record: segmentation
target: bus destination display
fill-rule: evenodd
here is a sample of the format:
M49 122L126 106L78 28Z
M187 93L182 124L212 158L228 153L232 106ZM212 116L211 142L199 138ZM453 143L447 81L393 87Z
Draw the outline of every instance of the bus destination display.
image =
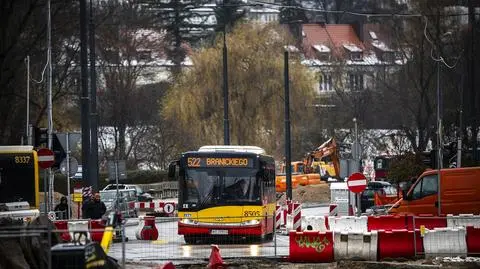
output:
M204 168L213 167L227 167L248 168L253 168L253 159L249 158L240 158L218 157L187 157L187 166L190 167Z

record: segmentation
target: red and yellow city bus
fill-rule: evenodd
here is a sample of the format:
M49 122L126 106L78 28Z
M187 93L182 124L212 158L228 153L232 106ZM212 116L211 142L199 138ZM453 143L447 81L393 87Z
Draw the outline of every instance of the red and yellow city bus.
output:
M0 210L0 217L10 217L20 219L28 220L39 215L39 171L37 153L32 146L0 146L0 204L2 204L2 210Z
M275 188L275 168L274 159L270 156L266 155L264 150L258 147L248 146L205 146L196 151L183 153L180 159L171 163L169 169L169 176L177 178L179 185L178 212L178 235L184 235L185 243L195 243L204 239L213 239L218 241L222 239L239 237L260 240L272 240L274 232L274 215L276 203Z

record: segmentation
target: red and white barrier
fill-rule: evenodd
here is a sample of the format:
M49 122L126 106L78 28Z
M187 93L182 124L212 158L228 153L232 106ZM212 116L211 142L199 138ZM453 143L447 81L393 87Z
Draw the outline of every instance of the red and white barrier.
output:
M308 226L313 230L306 230L302 233L290 230L290 261L316 261L323 262L329 259L316 256L309 252L318 246L325 249L318 235L331 233L333 241L334 260L350 259L377 260L396 258L412 258L423 254L427 257L480 255L480 228L476 228L467 224L475 224L477 217L469 215L444 217L426 216L389 216L351 217L331 217L322 216L302 218L303 230ZM446 227L448 220L450 224L455 221L456 228ZM289 215L289 226L293 224L293 215ZM421 236L420 229L422 225L426 232ZM301 235L304 237L298 237L291 238L295 235ZM323 228L330 229L322 233ZM466 229L459 225L467 225ZM325 222L322 226L322 218Z
M389 230L391 231L379 230L378 233L378 251L377 256L378 260L397 258L411 258L416 256L416 253L424 253L423 245L423 241L420 235L420 231L415 231L415 236L413 235L414 231L409 231L404 229L402 230Z
M423 242L425 251L425 256L427 257L448 256L446 257L467 256L466 228L436 228L432 230L426 230L423 238Z
M292 213L287 215L287 221L285 234L287 234L290 230L301 231L301 204L296 202L291 204L291 211Z
M344 216L342 217L329 217L329 218L328 222L331 230L335 232L346 232L359 233L363 233L368 231L367 225L368 217L366 216L355 217L353 216Z
M298 232L294 231L290 231L289 236L290 241L289 252L289 260L293 262L334 262L334 256L333 233L330 231L325 232L311 231Z
M329 216L337 216L338 214L338 205L336 204L330 204L329 207Z
M293 213L292 211L293 219L293 230L300 231L301 231L301 210L302 208L300 203L293 203Z
M302 216L302 220L301 222L303 231L309 230L314 231L326 232L328 229L328 217L326 216Z
M467 214L453 215L449 214L448 216L447 214L447 227L453 227L451 228L459 227L463 227L472 226L475 228L480 228L480 217L479 215Z
M176 207L176 204L172 202L130 202L129 204L129 208L132 209L153 209L157 212L164 213L169 215L173 215L175 211Z
M275 218L275 230L278 231L280 230L282 223L282 211L283 211L281 206L280 205L276 205Z
M135 235L138 240L157 240L158 238L158 230L155 223L155 217L151 216L140 216L139 219L139 223L135 232Z
M86 243L86 240L91 240L90 231L89 233L90 228L89 224L89 220L77 220L73 221L68 221L67 227L70 234L70 238L75 241L84 241L81 243ZM82 238L81 234L85 234L87 238Z

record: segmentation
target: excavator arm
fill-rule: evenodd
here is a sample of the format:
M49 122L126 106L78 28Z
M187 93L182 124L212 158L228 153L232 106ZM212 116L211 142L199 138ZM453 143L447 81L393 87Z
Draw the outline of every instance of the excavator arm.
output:
M330 139L314 150L306 154L304 161L306 169L313 169L312 165L315 160L321 160L327 157L330 157L335 171L335 176L338 177L340 173L340 165L337 146L334 138L330 138Z

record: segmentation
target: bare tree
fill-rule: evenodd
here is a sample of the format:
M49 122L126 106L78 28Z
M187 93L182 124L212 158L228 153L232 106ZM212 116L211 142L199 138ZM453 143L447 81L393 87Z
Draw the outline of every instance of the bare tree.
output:
M158 80L157 76L163 72L162 61L165 57L162 50L164 34L147 27L150 19L143 15L142 11L138 5L128 2L123 2L109 8L115 8L112 17L97 29L98 38L97 45L99 68L99 85L103 85L99 95L99 109L102 139L101 144L104 157L114 156L119 159L128 159L133 156L139 157L136 148L157 123L158 99L160 95L156 92L141 89L139 85ZM135 166L147 157L143 156L129 162L130 166Z

